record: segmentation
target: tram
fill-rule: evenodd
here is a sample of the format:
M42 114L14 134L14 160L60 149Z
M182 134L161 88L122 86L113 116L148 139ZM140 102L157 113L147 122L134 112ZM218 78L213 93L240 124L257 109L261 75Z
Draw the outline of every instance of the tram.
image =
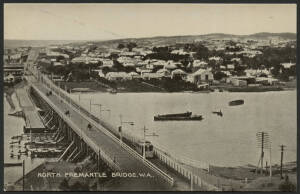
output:
M152 142L146 141L145 144L145 154L146 158L152 158L154 157L154 153L153 146L151 143ZM140 142L135 143L135 148L137 152L143 156L143 149L144 143L142 141L138 141Z

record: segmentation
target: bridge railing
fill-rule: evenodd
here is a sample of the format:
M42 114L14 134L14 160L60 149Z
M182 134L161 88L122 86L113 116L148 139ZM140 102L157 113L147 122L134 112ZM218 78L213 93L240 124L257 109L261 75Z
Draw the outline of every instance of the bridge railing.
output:
M212 184L205 180L203 179L207 176L204 171L203 173L205 177L201 177L201 176L194 173L179 162L174 158L169 155L165 152L161 150L155 148L154 150L154 154L155 154L157 158L170 168L171 168L177 172L190 181L193 185L197 185L201 188L203 188L208 191L221 191L222 189L217 185Z
M156 166L144 158L134 150L124 143L120 143L120 140L113 134L109 130L116 130L111 125L103 121L102 121L86 110L79 105L67 95L47 77L43 75L39 75L38 77L40 78L41 82L45 85L58 96L62 98L65 102L65 103L69 104L73 107L87 120L91 123L99 127L97 128L110 137L115 141L119 143L126 150L132 155L136 158L141 161L152 170L161 177L168 183L173 186L174 182L173 178L160 169ZM105 128L107 127L108 129Z

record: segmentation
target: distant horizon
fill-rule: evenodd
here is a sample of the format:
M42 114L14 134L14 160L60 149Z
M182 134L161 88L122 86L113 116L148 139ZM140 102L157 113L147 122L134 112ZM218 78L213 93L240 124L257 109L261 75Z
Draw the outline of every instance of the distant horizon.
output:
M232 34L220 32L218 33L210 33L206 34L188 35L190 34L182 35L163 35L144 37L140 37L134 38L134 37L109 39L88 39L84 40L78 39L4 39L4 40L29 41L107 41L114 40L133 39L140 39L153 38L164 37L168 37L193 36L201 36L219 34L237 36L251 36L251 35L267 33L268 34L293 34L297 35L297 33L293 32L260 32L249 34L244 35L242 34Z
M287 32L292 33L297 33L297 9L296 4L188 4L145 3L84 3L80 4L72 3L4 3L4 38L8 40L78 40L82 41L97 40L101 41L121 39L136 38L175 36L191 36L220 33L243 36L262 32L283 33Z

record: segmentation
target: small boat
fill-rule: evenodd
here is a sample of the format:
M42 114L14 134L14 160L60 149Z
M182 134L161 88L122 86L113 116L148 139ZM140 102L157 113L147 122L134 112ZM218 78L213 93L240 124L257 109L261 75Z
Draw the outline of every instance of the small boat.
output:
M221 110L219 111L213 111L212 113L222 117L223 115L222 111Z
M244 104L244 100L240 99L241 100L237 100L231 101L229 102L229 106L233 106L240 105Z

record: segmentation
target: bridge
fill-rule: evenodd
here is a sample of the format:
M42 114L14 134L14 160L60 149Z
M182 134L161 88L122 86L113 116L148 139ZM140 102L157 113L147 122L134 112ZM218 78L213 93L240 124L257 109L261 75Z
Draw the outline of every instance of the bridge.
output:
M141 155L124 143L113 134L83 112L83 109L80 109L77 104L70 99L64 92L49 80L46 76L41 74L37 71L31 69L34 76L27 76L27 78L33 91L47 103L51 109L52 118L56 120L58 124L58 128L63 131L68 138L82 150L86 152L92 152L96 153L98 160L102 160L106 162L107 165L115 171L122 172L133 173L131 172L148 174L152 176L151 178L138 178L134 179L135 184L142 186L142 190L170 190L173 184L173 178L142 157ZM91 124L92 129L87 128L87 124ZM67 109L69 111L69 115L64 115ZM52 91L52 95L47 95L49 91Z
M84 108L79 105L69 97L67 93L56 85L45 75L38 71L34 65L35 59L31 56L27 64L27 69L30 74L25 77L29 83L31 91L43 101L47 106L42 120L46 127L52 129L57 129L56 133L64 135L70 143L60 159L64 158L68 161L72 161L82 154L94 155L97 159L99 166L102 160L107 166L114 171L118 172L137 173L143 173L150 174L152 178L136 178L129 181L135 185L134 190L174 190L174 183L182 177L191 182L191 191L193 187L204 188L204 190L220 190L220 188L213 184L210 184L196 174L184 167L181 160L174 159L170 155L159 149L155 148L154 152L160 162L152 162L144 158L125 142L117 136L118 129L106 122L96 117ZM121 135L126 141L126 133ZM207 167L202 165L201 167L208 169ZM87 127L90 123L91 128ZM183 163L189 163L187 160ZM173 173L169 172L171 168ZM35 57L39 56L34 54Z

